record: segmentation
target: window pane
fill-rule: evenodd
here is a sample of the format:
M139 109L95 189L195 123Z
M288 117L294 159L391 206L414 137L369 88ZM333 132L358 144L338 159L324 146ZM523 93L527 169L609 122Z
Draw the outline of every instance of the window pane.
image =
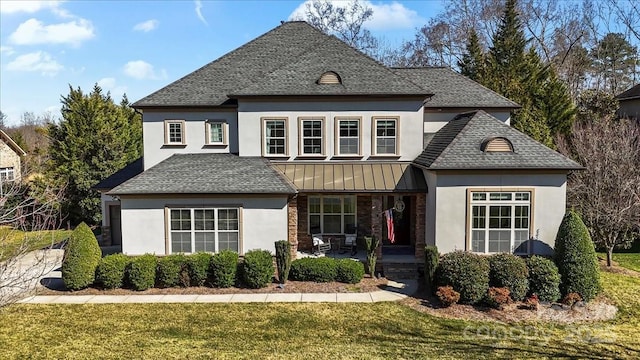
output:
M219 209L218 212L218 230L238 230L239 228L238 213L237 209Z
M514 246L514 252L519 253L525 253L527 252L526 243L525 245L526 242L529 238L529 234L528 230L515 230L514 233L515 233Z
M285 154L286 147L285 145L286 141L286 137L285 120L271 120L265 122L265 132L266 154Z
M357 138L341 138L339 142L340 143L340 147L339 148L340 154L358 154L359 152L359 145L358 147L359 139Z
M355 214L356 212L356 198L351 196L345 196L343 200L344 202L344 213L347 214Z
M530 197L530 193L526 192L522 192L520 193L516 193L515 196L515 200L520 201L528 201Z
M479 229L484 229L486 226L486 207L484 206L473 206L472 213L473 211L472 222L472 228Z
M486 199L486 193L473 193L472 196L472 200L481 201L487 200Z
M377 143L376 152L379 154L395 154L395 138L378 138L377 141L376 139Z
M489 252L511 252L510 245L510 230L489 230Z
M473 253L474 252L485 252L485 231L483 230L473 230L472 233L472 242L471 244Z
M187 209L183 210L171 210L170 213L171 226L171 230L191 230L191 221L190 214L191 216L191 211Z
M218 237L219 251L226 250L230 250L238 252L239 247L238 232L221 232Z
M355 215L345 215L344 218L344 228L341 232L341 233L354 232L352 231L356 229L356 219Z
M312 234L317 233L321 233L320 215L310 215L309 222L309 232Z
M338 214L341 213L341 198L339 197L324 197L323 200L323 211L325 214L330 213Z
M192 253L191 246L191 232L171 232L171 253Z
M168 123L168 137L169 143L182 143L182 123L174 122L172 123Z
M196 232L195 235L195 252L202 251L211 252L215 252L215 232Z
M512 193L490 193L490 200L497 201L507 201L512 199Z
M324 215L324 226L323 233L342 233L341 219L341 215Z
M318 214L320 213L320 198L318 197L309 197L308 202L309 209L309 213Z
M212 143L222 143L223 141L223 124L221 123L209 123L209 142Z

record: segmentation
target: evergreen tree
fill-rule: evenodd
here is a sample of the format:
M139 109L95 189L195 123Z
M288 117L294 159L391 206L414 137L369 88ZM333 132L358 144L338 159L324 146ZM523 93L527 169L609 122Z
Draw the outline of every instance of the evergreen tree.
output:
M461 74L468 77L473 80L481 83L486 70L485 67L485 55L480 43L476 30L471 27L469 34L469 39L466 45L466 53L463 54L462 60L457 63L460 68Z
M59 124L51 124L48 129L52 141L50 149L50 160L48 166L48 177L64 189L63 213L74 223L85 221L91 224L99 223L101 216L99 194L91 188L103 179L135 160L142 154L141 117L130 107L126 95L119 105L115 104L108 93L104 94L99 86L95 85L91 93L85 94L79 87L74 90L71 86L69 95L62 97L62 119Z

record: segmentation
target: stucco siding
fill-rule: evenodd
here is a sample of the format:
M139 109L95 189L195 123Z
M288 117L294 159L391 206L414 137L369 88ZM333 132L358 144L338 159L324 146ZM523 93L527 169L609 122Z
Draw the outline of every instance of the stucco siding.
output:
M165 112L145 110L143 118L144 171L175 153L238 153L238 136L237 115L236 111L199 111L177 112ZM206 137L205 124L206 120L219 120L227 123L227 146L212 145L206 145ZM185 120L185 145L165 145L165 120Z
M238 116L239 132L241 136L239 143L239 156L262 156L262 129L261 118L268 117L280 117L287 118L288 148L289 155L288 160L294 160L302 153L299 147L299 140L298 117L321 117L325 119L324 133L325 160L330 160L336 155L335 148L336 138L335 117L361 117L361 134L360 141L362 160L369 160L373 154L372 149L372 117L399 117L399 127L398 152L400 156L398 160L405 161L411 161L422 152L422 101L393 101L375 100L358 102L354 101L282 102L263 102L240 100L238 108Z
M425 171L430 193L427 200L427 213L431 212L431 216L427 214L427 245L433 240L442 253L458 250L469 250L467 246L468 216L469 207L467 196L468 189L482 189L499 191L504 189L513 190L517 189L528 190L533 190L531 234L553 248L558 228L565 212L566 204L566 175L562 173L528 174L510 174L506 172L498 172L490 174L478 175L468 173L450 174L434 173ZM545 247L537 245L532 250L537 253L546 253ZM429 202L434 201L435 205Z
M240 222L241 241L240 248L240 254L253 249L264 249L274 252L274 241L287 239L287 197L204 197L182 198L178 197L164 198L142 198L122 197L121 201L122 207L122 239L123 253L133 255L148 253L167 254L165 208L174 206L179 207L241 207Z

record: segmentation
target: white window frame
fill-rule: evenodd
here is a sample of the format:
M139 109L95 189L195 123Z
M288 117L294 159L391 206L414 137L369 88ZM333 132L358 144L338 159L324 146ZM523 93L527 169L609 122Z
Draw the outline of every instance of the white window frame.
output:
M335 149L335 153L337 156L352 157L357 157L361 156L362 152L362 121L361 117L335 117L335 130L336 136ZM357 153L342 153L340 149L341 147L341 139L357 139ZM341 136L341 124L344 122L357 122L357 136Z
M167 207L167 254L178 253L196 253L196 233L209 233L214 235L214 245L213 251L208 251L205 244L205 251L210 252L217 252L221 251L220 246L220 234L237 233L237 249L240 254L242 250L242 238L241 234L242 222L242 212L240 207ZM187 230L173 229L172 224L172 211L189 211L190 217L190 229ZM195 211L213 211L213 229L206 229L196 230L195 221ZM185 233L190 235L190 242L191 252L173 252L173 233ZM220 220L219 213L224 210L232 210L237 212L237 229L228 230L220 228Z
M345 216L353 216L353 224L357 229L357 197L354 195L314 195L308 197L307 214L308 233L311 234L312 232L311 220L312 216L319 216L320 224L320 233L324 235L341 235L346 234L346 227ZM325 232L325 215L328 216L335 215L339 215L341 220L341 232ZM324 213L324 202L326 198L340 199L341 213ZM345 212L345 199L347 198L352 199L353 203L353 212ZM320 208L320 212L311 212L311 205L312 199L318 199Z
M284 117L265 117L261 119L262 127L261 131L262 135L261 137L262 141L262 152L263 156L268 157L289 157L289 143L288 118ZM268 136L267 131L267 124L270 122L282 122L284 129L284 136ZM284 153L269 153L269 140L276 140L280 139L284 141Z
M485 254L507 252L506 250L490 251L490 236L491 232L504 232L509 231L509 252L517 254L529 254L529 246L525 246L525 251L520 250L516 252L520 245L530 239L533 219L533 203L534 193L532 189L522 190L517 190L470 190L468 194L469 198L468 219L469 236L468 241L468 249L473 252ZM509 211L508 217L502 217L499 208L498 221L509 219L509 227L499 228L491 227L491 207L508 208ZM521 209L526 208L528 212L526 216L527 227L522 227L522 216L518 217L516 215L517 208ZM476 237L483 237L484 246L477 248L474 243L477 241ZM485 212L480 217L476 216L474 212L477 207L479 213ZM478 218L478 227L473 221ZM520 226L516 226L518 218L520 221ZM519 240L515 240L517 236L521 236ZM480 219L484 219L484 224L481 223Z
M205 132L206 136L205 143L207 145L227 145L227 125L226 121L222 120L205 120ZM221 141L211 141L211 125L220 125L221 129L221 134L222 138Z
M0 168L0 181L11 181L15 180L15 172L14 167L2 167L4 168Z
M298 117L299 139L299 156L304 157L325 157L325 117ZM304 126L306 122L320 122L320 136L304 136ZM309 153L305 152L305 140L320 140L320 153Z
M372 117L372 154L376 155L385 156L395 156L399 154L399 117L395 116L390 116L388 117ZM378 135L378 123L385 121L392 121L394 124L394 130L395 134L394 136L382 135ZM394 150L392 153L382 152L378 152L378 140L382 140L385 139L393 139L394 143Z
M165 145L186 145L186 124L185 120L164 120L165 140ZM171 137L172 125L179 125L180 133L180 141L172 141Z

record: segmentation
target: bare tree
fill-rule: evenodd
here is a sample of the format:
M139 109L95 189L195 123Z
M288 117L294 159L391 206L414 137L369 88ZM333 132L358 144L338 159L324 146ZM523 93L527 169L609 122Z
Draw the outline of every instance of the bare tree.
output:
M595 244L607 250L607 265L611 267L612 253L615 248L630 246L634 237L640 230L640 126L638 122L625 119L616 120L611 116L591 121L577 121L569 138L559 140L558 147L562 153L570 156L585 166L586 170L576 172L570 175L568 186L568 203L581 213Z
M60 221L59 211L60 193L47 188L35 190L17 182L13 182L0 185L3 191L0 197L0 307L8 305L31 293L37 286L40 279L59 265L62 258L62 250L42 250L42 248L51 247L55 241L53 233L44 231L58 228Z

